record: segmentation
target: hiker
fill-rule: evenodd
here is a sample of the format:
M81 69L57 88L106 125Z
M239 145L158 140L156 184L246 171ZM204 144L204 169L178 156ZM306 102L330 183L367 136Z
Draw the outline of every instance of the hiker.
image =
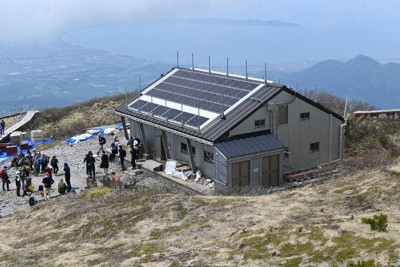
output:
M5 185L7 187L7 191L8 191L10 191L9 186L10 182L7 170L7 166L4 166L0 176L2 180L2 187L3 191L6 191L5 189Z
M106 175L108 175L109 161L109 159L106 153L105 152L104 150L102 153L101 159L100 168L103 168L105 176Z
M51 160L50 164L52 167L54 171L54 173L56 176L59 170L58 163L59 162L55 155L54 155Z
M114 172L111 173L112 177L112 180L114 184L115 187L117 188L121 188L121 185L120 176L118 175Z
M18 169L16 172L15 184L16 182L16 192L17 196L20 196L21 182L20 172Z
M114 142L112 143L111 144L111 152L109 157L109 161L114 163L115 162L116 154L118 154L118 147L116 143Z
M54 182L54 181L51 176L45 176L42 180L42 182L44 186L44 197L49 200L50 198L51 187Z
M23 196L29 196L33 191L33 185L32 181L30 177L26 177L25 186L23 188Z
M40 171L41 162L40 161L40 152L39 154L35 156L34 163L34 176L38 176Z
M93 154L90 150L87 155L85 157L84 162L86 162L87 172L90 178L96 179L95 176L95 161L96 161L94 157L93 158Z
M124 159L126 156L126 152L123 148L122 145L119 145L119 152L118 150L119 154L120 162L122 169L122 171L125 171L126 170L124 164Z
M47 165L48 165L48 159L46 155L44 154L43 154L40 159L41 169L41 173L45 173Z
M58 192L61 194L65 194L66 190L66 186L67 187L63 180L64 179L60 179L59 183L58 184Z
M70 179L71 175L70 168L67 163L64 163L64 174L65 180L67 184L67 186L71 187Z
M52 178L52 168L48 166L47 166L45 170L45 176L50 176L48 177Z
M113 143L118 146L119 139L117 135L113 132L111 134L112 140L111 138L112 142Z
M2 119L0 123L1 129L1 134L3 137L5 128L5 123L3 119Z
M104 148L103 147L105 143L106 145L106 139L103 135L99 134L99 138L98 141L99 145L99 149L97 153L98 156L100 153L100 151L104 152Z
M136 167L137 151L135 148L130 148L131 158L131 163L132 169L135 169Z

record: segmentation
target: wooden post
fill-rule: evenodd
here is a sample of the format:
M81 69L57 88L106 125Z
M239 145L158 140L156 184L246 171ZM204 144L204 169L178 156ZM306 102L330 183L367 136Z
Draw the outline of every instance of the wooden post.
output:
M162 142L164 147L165 155L167 160L171 158L170 156L170 152L169 150L167 136L165 131L163 130L161 130L162 140Z
M144 152L145 154L149 154L149 150L148 145L146 138L144 127L144 124L142 123L138 123L139 127L139 134L141 139L142 145L143 143Z
M122 126L123 126L124 134L126 140L129 140L129 138L126 125L125 117L121 116Z

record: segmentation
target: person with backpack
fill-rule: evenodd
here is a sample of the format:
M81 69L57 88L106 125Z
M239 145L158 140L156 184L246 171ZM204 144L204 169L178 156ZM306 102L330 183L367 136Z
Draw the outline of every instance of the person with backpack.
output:
M10 191L9 186L10 182L7 170L7 166L4 166L2 172L1 179L2 177L2 188L4 192L5 190L6 192L5 187L7 187L7 191L9 191Z
M52 167L55 175L57 175L58 171L59 171L58 162L59 162L55 155L54 155L51 160L50 164Z
M104 152L104 148L103 147L106 143L106 139L103 135L99 134L99 138L98 140L99 146L100 146L98 151L97 154L98 155L101 153L99 152Z
M51 176L45 176L42 180L42 182L44 186L44 197L49 200L50 199L51 187L54 182L54 181Z
M90 150L83 161L86 162L87 172L90 178L96 179L95 176L95 161L96 161L94 157L93 158L93 154Z
M118 150L119 154L120 162L122 169L122 171L125 171L126 170L124 164L124 159L126 156L126 152L123 148L122 145L119 145L119 152Z

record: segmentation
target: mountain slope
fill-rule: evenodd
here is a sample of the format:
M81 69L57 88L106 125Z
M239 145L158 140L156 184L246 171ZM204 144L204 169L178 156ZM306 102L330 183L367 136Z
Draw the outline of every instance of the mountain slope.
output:
M279 80L283 83L287 84L294 88L299 88L300 90L309 89L320 89L330 92L339 97L344 98L348 95L351 100L360 100L380 108L390 109L399 108L396 98L397 93L400 82L400 64L390 63L383 65L376 61L366 56L360 55L346 62L342 62L331 60L321 62L309 68L299 72L285 73L271 73L270 78L274 80Z

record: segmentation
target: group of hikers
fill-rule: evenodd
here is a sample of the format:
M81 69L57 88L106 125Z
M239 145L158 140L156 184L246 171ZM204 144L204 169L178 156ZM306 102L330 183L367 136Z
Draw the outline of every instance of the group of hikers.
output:
M59 162L56 156L52 156L52 158L45 154L40 152L32 152L28 149L25 154L21 153L11 161L11 167L15 167L15 179L14 177L17 197L32 196L34 186L32 180L32 175L37 177L43 175L42 183L38 187L38 191L45 199L49 199L50 197L52 185L54 184L53 174L57 175L59 171L58 163ZM64 175L66 183L65 184L62 178L58 184L58 192L62 194L75 191L71 185L71 172L68 163L64 163ZM14 176L9 173L10 168L8 166L4 166L2 170L0 170L0 177L2 181L2 187L3 191L11 191L10 188L11 180Z
M105 137L100 134L98 138L99 149L98 150L97 155L100 156L100 168L102 168L105 175L109 175L109 167L110 162L115 163L118 156L118 163L121 167L122 171L126 171L125 163L126 151L123 147L119 142L118 136L111 132L111 141L110 152L109 156L104 149L104 146L107 142ZM89 178L96 180L96 160L94 156L92 151L89 151L84 158L83 162L86 164L86 172ZM131 154L131 161L132 169L136 169L136 162L138 158L138 151L140 144L140 139L132 136L128 142L129 150Z
M0 173L0 177L2 181L2 187L3 191L11 191L9 186L13 177L9 172L12 166L15 168L15 179L16 194L18 197L31 196L33 192L34 186L32 180L32 176L37 177L43 176L37 191L42 195L44 199L49 199L51 194L51 190L54 183L53 175L58 175L59 171L59 161L55 155L51 157L39 151L33 151L27 150L25 154L21 153L11 161L11 166L4 166ZM104 149L104 145L107 143L106 139L103 135L99 135L99 149L96 155L100 156L100 166L103 170L105 175L109 174L110 163L115 163L117 158L123 172L126 170L125 163L125 159L127 152L119 142L118 136L111 132L111 141L110 154L108 155ZM71 184L71 171L69 165L65 162L63 166L64 179L59 179L57 189L60 194L75 192ZM96 160L92 152L93 151L89 151L83 160L86 165L86 172L89 178L96 180ZM132 169L136 169L136 161L138 157L138 153L140 142L140 138L131 137L127 144L131 155L131 163ZM111 179L120 184L120 176L113 172L111 172Z

